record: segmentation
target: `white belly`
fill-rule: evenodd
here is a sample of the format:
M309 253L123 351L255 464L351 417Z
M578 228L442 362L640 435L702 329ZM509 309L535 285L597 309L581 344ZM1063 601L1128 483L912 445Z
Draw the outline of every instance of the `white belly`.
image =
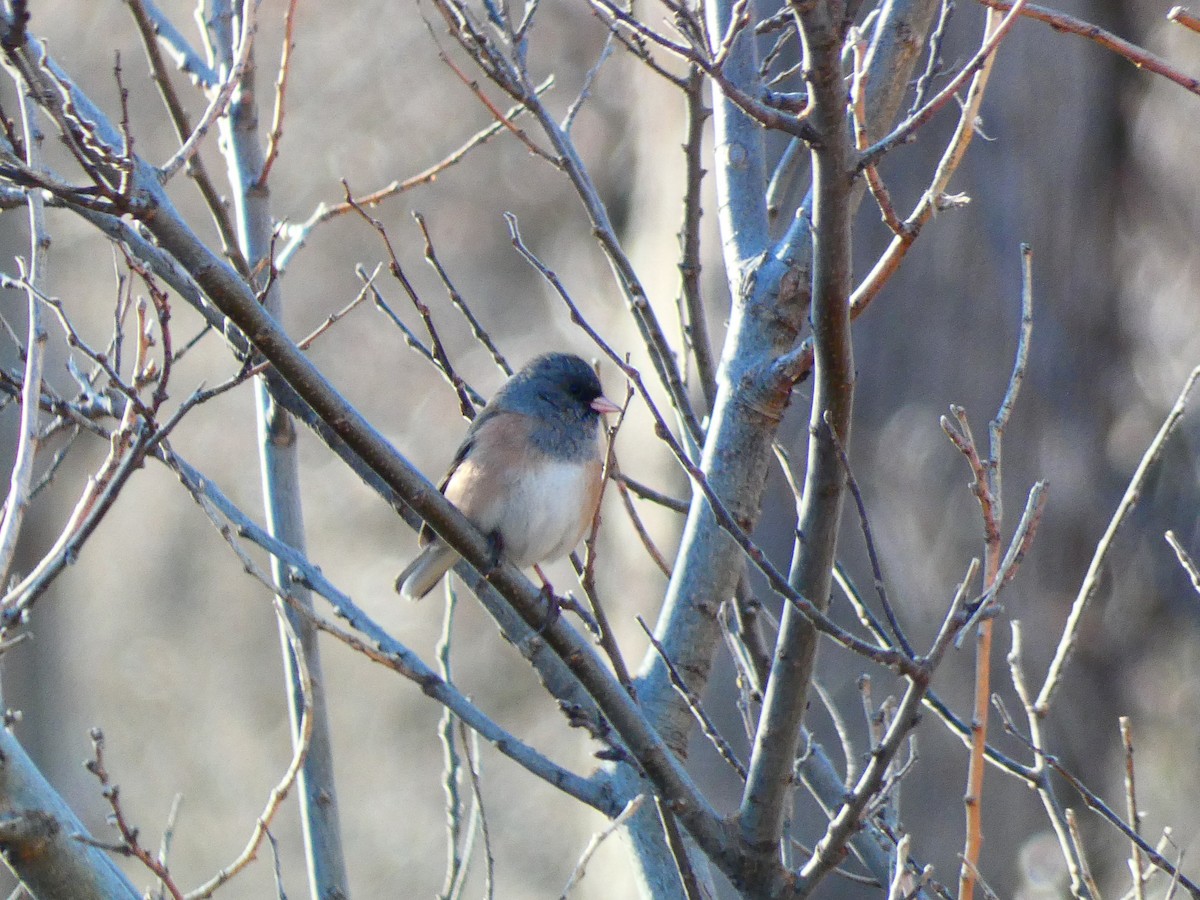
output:
M583 472L587 467L578 463L553 460L544 460L523 478L513 480L506 486L509 496L499 506L501 514L492 527L501 534L504 554L517 566L523 568L565 556L577 546L590 522L580 522L581 511L592 503L594 486Z

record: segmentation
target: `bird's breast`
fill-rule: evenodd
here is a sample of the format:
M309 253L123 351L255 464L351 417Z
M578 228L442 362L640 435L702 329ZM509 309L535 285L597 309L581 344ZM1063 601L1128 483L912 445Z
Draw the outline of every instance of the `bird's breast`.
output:
M579 543L594 514L600 486L600 465L593 461L578 462L542 458L510 482L495 528L501 535L506 556L520 568L566 556Z

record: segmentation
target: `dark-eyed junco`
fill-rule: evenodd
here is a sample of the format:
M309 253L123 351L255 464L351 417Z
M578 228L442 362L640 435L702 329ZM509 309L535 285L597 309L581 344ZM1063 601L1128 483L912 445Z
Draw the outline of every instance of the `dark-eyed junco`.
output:
M440 488L445 496L496 543L503 556L521 569L565 556L578 544L596 512L600 494L604 445L600 423L601 414L619 412L619 408L604 396L597 376L584 360L571 354L553 353L538 356L511 377L473 421ZM458 560L458 555L426 529L422 533L423 550L396 580L396 589L409 600L425 596Z

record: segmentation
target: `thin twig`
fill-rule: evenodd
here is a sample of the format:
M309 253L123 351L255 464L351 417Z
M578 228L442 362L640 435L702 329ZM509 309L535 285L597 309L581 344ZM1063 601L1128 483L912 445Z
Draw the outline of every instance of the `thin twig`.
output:
M704 82L698 69L693 66L689 71L685 89L687 112L686 138L683 146L685 157L685 186L683 202L683 219L679 234L681 254L679 264L680 278L680 307L686 313L682 317L685 340L696 363L696 372L707 409L712 410L716 395L716 364L708 329L705 306L700 284L701 265L700 244L700 231L702 219L702 190L705 171L701 156L706 122L712 113L704 98Z
M523 94L526 104L557 151L564 171L584 206L595 237L611 267L657 374L670 399L671 406L683 424L690 443L702 444L702 430L681 377L676 357L635 268L624 249L596 185L570 137L561 130L543 101L526 84ZM516 232L516 218L506 214L505 218L514 237L514 246L530 261L531 254ZM544 278L547 270L543 266L541 270Z
M346 202L375 230L389 255L389 269L394 278L399 282L422 321L430 338L430 347L437 366L450 381L455 390L463 416L472 420L475 412L471 397L465 388L463 381L456 372L433 321L430 309L420 298L403 269L384 224L370 215L353 197L347 183L343 181Z
M1034 539L1044 511L1048 488L1046 481L1037 481L1030 490L1022 517L1015 531L1008 550L1000 564L991 583L975 603L972 615L963 631L956 640L956 647L960 646L967 631L988 616L994 615L997 609L997 599L1003 589L1014 579L1019 568Z
M1200 79L1182 73L1168 62L1143 48L1113 34L1098 26L1054 10L1027 3L1022 10L1022 15L1046 23L1056 31L1074 34L1088 39L1126 59L1138 68L1146 70L1164 77L1196 95L1200 95ZM1004 11L1010 11L1013 5L1005 0L978 0L983 5ZM1168 15L1168 19L1186 24L1186 19L1193 18L1176 6ZM1172 16L1178 10L1180 15Z
M652 29L630 12L611 0L590 0L592 6L611 28L617 23L688 62L698 65L720 88L723 95L733 103L746 115L768 129L788 133L811 144L817 140L816 129L808 119L812 105L797 114L786 113L767 104L743 90L726 75L722 66L724 59L710 54L702 42L701 36L685 31L686 45L668 38ZM684 6L675 6L677 24L686 18ZM730 23L729 36L734 36L740 28L737 16Z
M853 29L849 38L853 51L853 72L850 107L852 114L856 149L860 152L866 151L868 144L865 92L867 77L866 61L867 41L858 30ZM889 194L875 164L868 164L863 169L869 189L879 208L884 222L895 235L905 234L905 224L899 220Z
M640 516L631 496L634 492L628 481L615 465L612 479L615 484L628 519L632 525L639 540L645 550L659 570L669 579L672 572L672 567L655 544Z
M909 116L923 105L929 88L934 77L941 72L943 64L941 53L942 46L948 31L949 23L955 9L955 0L942 0L938 21L929 36L926 68L917 80L914 92L914 99Z
M909 676L909 683L885 734L874 749L866 766L855 785L831 819L812 856L800 871L797 886L809 889L839 864L847 843L861 825L861 818L870 800L878 794L892 769L894 758L919 720L918 710L928 690L930 679L963 622L961 613L967 592L966 581L958 587L929 651L921 660L919 672Z
M470 151L486 143L505 129L499 121L495 121L470 137L456 149L422 171L405 179L394 181L384 187L356 198L355 203L366 208L372 208L388 199L420 186L434 182L440 175L466 158ZM276 271L282 272L316 227L332 219L354 211L354 206L346 201L330 205L322 202L303 223L283 226L282 232L287 241L275 260ZM505 112L505 119L513 121L526 111L523 105L516 105ZM535 88L535 94L542 95L555 83L552 75Z
M1124 754L1124 781L1126 805L1126 816L1131 828L1139 835L1141 828L1141 815L1137 801L1133 738L1131 721L1128 716L1120 716L1118 721ZM1145 884L1141 851L1136 842L1131 842L1129 863L1133 887L1133 900L1144 900L1144 890Z
M211 480L202 475L174 451L167 449L155 457L174 471L185 487L251 575L259 578L270 590L276 590L265 573L259 573L253 558L238 544L237 537L247 539L287 565L295 580L329 601L338 615L367 640L361 639L327 622L302 604L291 604L291 596L285 592L283 599L316 627L417 685L431 698L449 708L490 743L523 768L581 802L609 815L614 814L607 797L597 786L553 762L498 725L411 650L393 638L345 594L338 590L315 565L293 548L273 538L226 497Z
M630 477L623 473L616 475L618 481L641 499L651 502L677 513L686 514L689 508L688 501L672 497Z
M412 214L424 239L424 254L427 261L435 271L446 290L451 303L463 316L471 329L473 337L483 346L506 377L513 375L513 370L486 330L472 311L461 294L455 287L437 255L424 216L415 210Z
M284 17L284 35L276 83L275 100L266 153L262 168L254 183L256 187L262 187L267 183L271 169L278 156L282 135L287 81L291 66L291 55L295 46L293 38L297 0L290 0Z
M142 7L142 15L145 19L147 33L162 45L177 67L195 83L207 88L214 86L218 80L218 75L191 45L166 14L162 12L152 0L132 0Z
M100 728L92 728L90 735L93 747L93 758L85 764L87 769L100 783L103 795L112 810L110 821L119 833L121 841L113 849L122 855L136 858L159 882L174 900L183 900L183 894L175 883L162 860L154 856L139 843L139 829L129 824L120 801L120 788L112 783L104 762L104 735Z
M578 114L586 101L590 98L593 86L604 64L609 58L613 52L616 33L610 29L607 35L603 46L597 60L585 75L580 90L568 109L563 119L561 126L565 132L569 133Z
M984 54L982 64L974 76L961 107L957 126L943 153L927 188L909 216L905 220L901 232L895 235L887 248L850 296L851 319L858 319L898 269L921 231L938 211L965 204L970 198L945 194L950 180L961 163L977 129L977 120L994 60L994 54ZM794 350L780 358L775 365L782 376L794 384L811 372L813 364L813 341L809 336ZM985 34L985 46L990 31L990 22Z
M860 169L875 163L890 150L912 139L913 135L954 97L967 80L983 70L1026 5L1026 0L1016 0L1008 9L1007 14L998 23L990 22L982 46L967 64L923 107L894 128L892 132L861 153L858 164Z
M225 80L213 95L208 106L190 135L172 157L161 167L160 178L163 183L168 182L188 160L194 156L204 138L220 116L224 114L241 82L249 63L256 27L257 3L253 0L243 0L240 13L241 28L232 66Z
M667 668L672 686L685 702L705 735L721 757L744 782L747 774L745 766L737 757L732 747L720 733L715 724L704 710L700 700L689 687L657 638L642 616L637 615L636 620Z
M571 892L584 876L588 864L598 848L605 840L617 831L633 816L638 812L646 799L646 794L639 794L630 800L605 828L593 835L572 872L560 896L560 900L565 900Z
M979 501L983 524L985 552L983 577L986 595L995 596L1013 576L1035 535L1046 495L1044 483L1039 482L1031 489L1024 512L1007 553L1001 558L1001 531L1004 522L1002 487L1004 433L1025 377L1032 331L1032 254L1028 245L1022 245L1022 317L1013 366L1001 404L989 424L989 446L987 460L980 458L964 411L955 409L960 426L956 445L965 454L974 475L974 491ZM976 875L983 842L982 808L991 689L991 649L994 620L987 614L994 600L990 598L981 601L970 621L976 623L975 688L972 719L972 740L965 798L966 832L959 886L961 900L971 900L977 881ZM989 27L996 15L989 12Z
M297 347L302 350L309 350L315 341L339 321L355 309L373 290L373 283L382 265L378 264L373 272L365 278L363 286L352 300L339 310L332 313L318 326L304 338L297 342ZM237 380L242 381L261 374L270 368L270 363L265 361L238 373Z
M164 870L168 870L168 864L184 796L180 793L175 793L160 841L160 845L157 856L157 860Z
M660 823L662 827L668 850L671 856L680 879L680 883L685 900L706 900L707 894L701 890L700 885L688 854L688 846L684 839L674 815L666 806L660 797L656 795L654 800Z
M46 253L49 246L49 235L46 230L43 199L40 191L30 191L27 196L30 249L29 261L22 264L27 312L27 338L16 451L9 478L9 487L0 522L0 584L8 584L25 515L30 499L34 461L38 444L37 436L40 428L40 393L48 336L42 321L41 288L45 280ZM18 84L27 164L32 168L40 168L42 139L32 99L27 91Z
M469 731L466 724L458 719L459 737L463 745L467 764L466 769L471 785L473 801L473 817L476 821L479 833L482 837L485 863L484 874L484 897L488 900L492 900L494 893L495 860L490 832L482 796L478 738L478 731Z
M1172 530L1168 530L1165 534L1165 538L1174 551L1181 566L1188 575L1194 590L1200 595L1200 569Z
M1099 587L1102 571L1113 546L1116 533L1124 523L1142 495L1145 483L1151 470L1161 454L1166 442L1174 431L1185 411L1188 398L1200 374L1200 367L1196 367L1189 375L1176 401L1142 458L1115 512L1098 543L1078 593L1073 603L1057 648L1035 705L1040 716L1047 715L1073 650L1082 617Z
M451 387L457 391L455 380L457 375L448 374L430 348L402 321L397 313L387 302L374 284L370 283L371 275L360 266L356 266L356 274L370 292L375 306L400 331L407 346L415 352L424 360L433 365ZM482 408L486 402L485 398L463 379L458 378L458 382L466 392L474 408ZM473 418L473 409L469 418Z
M602 517L602 501L616 464L615 449L615 440L626 415L633 392L631 387L627 387L627 393L618 418L606 436L606 445L601 477L600 498L584 541L584 556L581 563L576 553L571 553L571 561L579 577L582 590L588 601L591 613L596 625L598 641L612 665L614 674L623 686L635 697L633 681L604 607L600 600L595 576L597 559L596 548Z
M200 900L211 896L219 888L227 883L256 858L263 840L268 834L270 825L300 773L312 739L312 695L313 687L303 647L283 609L283 601L277 596L274 601L277 607L279 625L285 630L291 649L300 689L301 717L296 730L292 760L277 784L271 791L264 807L257 820L245 847L238 857L209 880L186 895L186 900Z
M1012 684L1024 710L1030 736L1024 742L1034 751L1035 759L1030 771L1031 783L1037 791L1057 839L1071 879L1072 894L1091 900L1099 900L1097 896L1087 894L1083 872L1085 865L1081 857L1081 848L1072 838L1066 812L1059 801L1053 783L1047 774L1042 723L1034 708L1024 669L1022 649L1022 629L1019 619L1010 622L1011 644L1007 658ZM1009 733L1015 733L1015 727L1000 697L995 695L993 701Z
M846 475L847 484L855 503L872 571L876 591L886 618L900 647L910 656L914 655L914 651L900 625L893 606L888 595L877 550L861 490L852 470L844 447L833 431L828 412L825 415L825 423L829 427L835 449Z
M469 78L441 47L435 38L435 43L439 59L450 69L488 111L494 120L511 133L534 155L544 160L556 168L561 168L561 162L553 155L537 145L524 130L515 124L480 88L477 81Z
M1167 15L1167 20L1183 26L1196 33L1200 33L1200 18L1193 14L1185 7L1177 5L1170 10Z
M1021 317L1018 335L1018 345L1007 389L999 409L990 426L990 436L994 457L998 458L1003 432L1009 421L1027 371L1028 359L1032 336L1033 320L1032 257L1032 248L1023 242L1020 247L1022 267L1022 290Z
M455 715L449 707L443 707L437 730L443 756L442 786L446 801L445 811L446 825L446 869L442 890L439 896L449 898L462 878L465 862L461 851L463 802L460 794L461 764L454 732ZM454 615L457 605L457 595L452 580L446 579L446 601L443 613L442 629L434 651L439 676L446 683L452 683L451 653Z
M858 757L854 747L853 738L842 711L826 689L822 680L814 677L813 682L813 688L822 703L838 737L842 753L846 764L845 783L847 788L851 788L858 778Z
M1091 873L1090 866L1087 861L1080 831L1078 825L1077 817L1074 809L1068 808L1066 812L1066 818L1070 835L1079 857L1081 866L1081 878L1093 897L1099 898L1100 894L1095 881Z

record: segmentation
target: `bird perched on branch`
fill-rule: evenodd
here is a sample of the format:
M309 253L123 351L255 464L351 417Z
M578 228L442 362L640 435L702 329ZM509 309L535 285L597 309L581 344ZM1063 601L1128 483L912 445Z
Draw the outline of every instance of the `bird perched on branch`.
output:
M538 356L512 376L473 421L440 488L446 498L494 542L497 552L522 569L565 556L578 544L597 511L601 491L604 445L600 416L621 410L604 395L597 375L585 361L573 354L551 353ZM421 533L422 552L397 578L396 590L409 600L416 600L426 595L458 560L458 554L426 528Z

